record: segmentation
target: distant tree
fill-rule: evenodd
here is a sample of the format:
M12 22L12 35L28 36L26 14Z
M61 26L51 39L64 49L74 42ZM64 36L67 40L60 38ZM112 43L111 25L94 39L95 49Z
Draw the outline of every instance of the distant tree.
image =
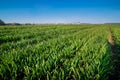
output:
M11 26L19 25L23 25L19 23L8 23L5 25L13 25Z
M11 23L11 25L22 25L19 23Z
M0 25L5 25L5 24L0 18Z
M25 23L25 25L31 25L31 23Z

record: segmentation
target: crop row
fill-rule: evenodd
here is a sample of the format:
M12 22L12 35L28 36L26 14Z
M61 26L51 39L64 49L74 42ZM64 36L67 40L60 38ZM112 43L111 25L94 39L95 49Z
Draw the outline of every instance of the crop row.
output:
M107 79L109 78L109 74L113 68L111 64L109 59L111 54L110 47L107 40L108 34L109 32L106 30L108 29L107 25L45 25L47 26L41 25L43 26L30 26L24 27L26 26L16 27L7 26L5 27L0 27L1 31L1 35L0 39L1 43L0 48L0 78L7 79L15 79L19 78L24 79L38 79L57 80L55 79L64 80L70 79L81 80L92 79L96 80L103 79L101 80ZM33 36L29 38L27 38L29 36ZM16 40L19 36L20 40L18 39ZM6 32L8 31L9 33Z

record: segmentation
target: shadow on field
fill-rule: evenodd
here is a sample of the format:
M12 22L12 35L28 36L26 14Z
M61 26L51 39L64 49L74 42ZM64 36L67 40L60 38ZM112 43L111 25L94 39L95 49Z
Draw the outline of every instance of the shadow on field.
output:
M110 44L112 54L111 55L111 59L110 59L112 63L113 67L113 71L111 71L111 73L109 77L109 80L120 80L120 45L117 44L113 45Z
M110 33L109 40L108 39L110 46L112 55L111 53L111 61L113 65L113 71L110 72L112 72L109 77L109 80L120 80L120 45L115 43L115 39L111 30L110 29Z
M110 61L112 64L113 69L110 74L109 76L109 80L120 80L120 45L118 44L116 44L115 39L115 37L111 28L110 26L109 31L110 32L108 41L111 49L111 56Z

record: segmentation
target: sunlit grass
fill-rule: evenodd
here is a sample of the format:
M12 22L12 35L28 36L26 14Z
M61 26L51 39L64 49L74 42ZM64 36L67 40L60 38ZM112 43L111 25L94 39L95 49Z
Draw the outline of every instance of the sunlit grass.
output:
M0 26L0 78L3 79L19 79L17 78L26 79L39 79L44 80L42 79L51 80L64 80L68 79L81 80L107 80L112 69L112 65L110 61L110 57L111 53L110 48L108 42L108 32L109 34L108 27L111 25L36 25L30 26ZM119 25L112 25L119 30L115 32L119 41L119 35L117 32L120 30L117 26Z

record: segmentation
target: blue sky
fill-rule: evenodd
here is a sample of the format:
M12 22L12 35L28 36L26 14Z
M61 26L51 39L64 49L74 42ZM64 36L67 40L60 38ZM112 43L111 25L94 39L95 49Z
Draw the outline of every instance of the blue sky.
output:
M84 23L103 23L112 22L116 23L120 22L120 0L0 0L0 19L8 23L9 22L29 23L75 23L79 22Z

